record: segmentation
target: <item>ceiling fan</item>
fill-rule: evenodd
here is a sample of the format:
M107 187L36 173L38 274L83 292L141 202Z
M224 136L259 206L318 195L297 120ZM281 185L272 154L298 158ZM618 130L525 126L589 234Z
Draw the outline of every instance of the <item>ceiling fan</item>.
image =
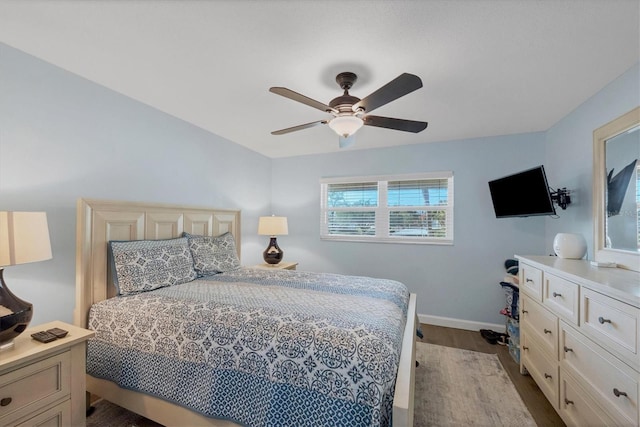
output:
M357 74L350 72L342 72L336 76L336 82L344 91L343 95L335 98L327 105L286 88L282 87L270 87L270 92L274 93L331 114L333 118L308 123L271 132L274 135L280 135L313 127L322 124L326 124L339 135L339 144L341 148L351 145L355 140L354 134L364 125L416 133L425 129L429 123L425 122L370 115L373 110L414 91L422 87L422 81L418 76L407 73L402 74L366 97L362 99L350 95L349 91L357 79Z

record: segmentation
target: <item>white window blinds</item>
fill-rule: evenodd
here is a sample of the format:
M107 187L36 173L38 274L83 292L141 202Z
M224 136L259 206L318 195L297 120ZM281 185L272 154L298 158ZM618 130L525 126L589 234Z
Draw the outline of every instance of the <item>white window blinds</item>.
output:
M321 238L332 240L363 241L378 241L404 243L422 243L451 244L453 240L453 172L435 172L431 173L394 176L338 178L321 179Z

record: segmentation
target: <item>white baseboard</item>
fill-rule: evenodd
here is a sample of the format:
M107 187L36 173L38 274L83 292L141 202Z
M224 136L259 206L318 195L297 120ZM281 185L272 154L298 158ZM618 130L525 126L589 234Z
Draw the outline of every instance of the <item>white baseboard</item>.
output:
M422 314L418 314L419 321L424 324L454 328L466 330L477 331L481 329L489 329L498 332L506 332L506 323L500 324L478 322L460 319L451 318Z

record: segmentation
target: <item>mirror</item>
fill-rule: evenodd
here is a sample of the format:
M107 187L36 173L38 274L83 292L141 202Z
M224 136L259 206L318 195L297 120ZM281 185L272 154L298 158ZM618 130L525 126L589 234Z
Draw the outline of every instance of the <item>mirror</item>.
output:
M594 253L596 261L614 262L623 268L640 271L640 127L640 106L594 131L593 209L594 227Z

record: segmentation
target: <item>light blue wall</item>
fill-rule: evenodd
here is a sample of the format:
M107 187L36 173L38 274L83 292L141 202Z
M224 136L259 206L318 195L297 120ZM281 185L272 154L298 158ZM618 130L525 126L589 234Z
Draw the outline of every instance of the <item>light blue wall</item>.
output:
M34 304L34 324L56 319L71 322L75 299L75 246L76 200L80 197L103 199L145 201L242 209L243 263L260 262L262 244L257 235L257 217L269 211L271 185L270 178L271 164L269 159L243 147L4 45L0 43L0 210L44 210L48 214L53 260L5 268L5 280L14 294Z
M504 261L517 253L540 253L544 247L544 217L495 219L487 181L542 164L544 160L544 133L526 134L358 151L344 151L332 154L277 159L273 161L273 205L275 213L289 217L289 235L278 239L287 259L300 262L300 269L390 278L401 281L418 294L418 310L420 314L490 323L504 322L498 311L504 307L504 294L499 284L505 274ZM356 243L319 240L320 177L357 176L410 173L449 170L454 172L455 204L454 246Z
M614 119L640 105L640 64L636 64L626 72L595 94L547 131L545 138L545 164L549 169L548 177L551 185L566 187L574 192L571 205L563 212L557 220L550 219L546 220L546 252L552 252L553 237L559 232L570 232L583 234L587 242L589 259L593 257L592 196L593 131Z

